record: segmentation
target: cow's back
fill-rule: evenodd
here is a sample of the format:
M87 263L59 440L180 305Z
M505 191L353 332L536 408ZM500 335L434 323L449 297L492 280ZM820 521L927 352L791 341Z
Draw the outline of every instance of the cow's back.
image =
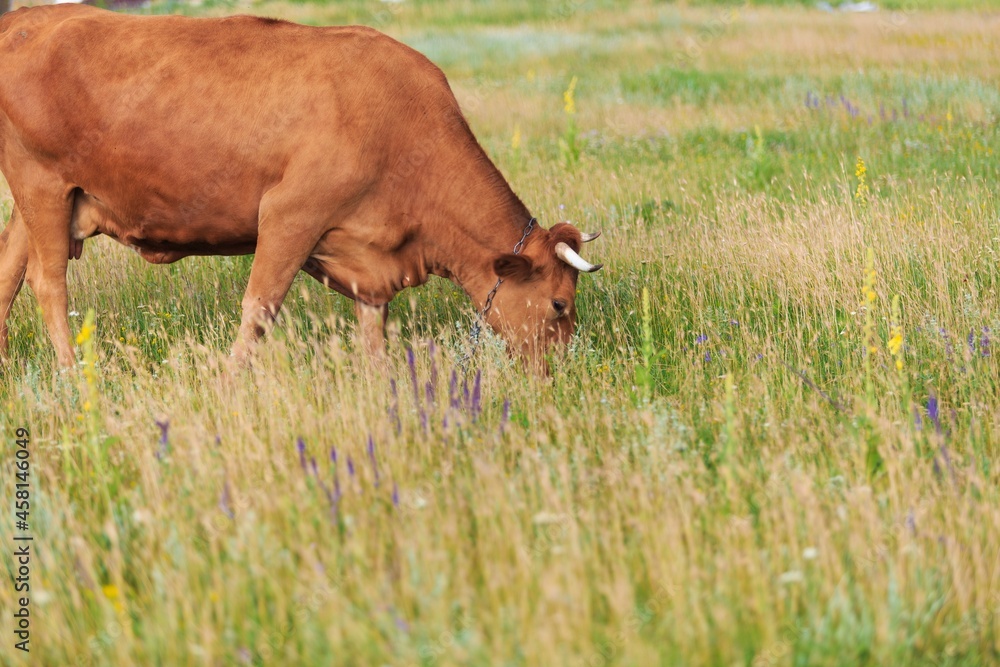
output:
M360 27L318 28L247 16L218 19L128 16L83 6L61 5L20 10L0 18L0 167L15 137L19 152L50 163L45 166L114 207L123 220L138 216L168 218L186 206L185 218L203 218L206 225L224 217L248 226L254 220L262 193L281 180L290 162L341 163L361 182L376 180L394 155L407 152L407 143L434 132L428 125L452 123L459 111L442 73L421 55L375 30Z

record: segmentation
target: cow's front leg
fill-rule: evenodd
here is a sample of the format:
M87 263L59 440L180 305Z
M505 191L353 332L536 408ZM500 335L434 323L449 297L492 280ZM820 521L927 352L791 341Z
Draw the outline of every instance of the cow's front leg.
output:
M0 238L0 359L6 358L8 349L8 327L7 323L13 304L22 286L28 261L28 244L27 231L16 206L9 221Z
M238 336L232 350L232 355L237 361L244 363L248 361L261 337L270 331L293 280L309 251L305 250L301 258L291 257L283 251L282 244L277 242L267 242L262 236L258 241L257 249L252 266L247 288L242 303L242 317Z
M71 199L67 194L47 189L38 189L20 193L23 198L16 201L27 231L28 243L28 260L26 278L38 301L46 326L60 365L66 367L74 366L75 361L68 319L66 275L69 256L69 227L71 212Z
M242 304L242 318L239 333L231 353L240 363L248 360L261 337L272 328L274 321L295 276L302 268L318 241L316 216L310 216L308 211L281 205L288 199L277 189L268 193L262 202L257 244L247 287Z
M388 304L378 305L372 305L356 300L355 305L355 311L358 321L358 334L361 346L366 356L377 364L384 364L386 360L386 350L385 335L388 312Z

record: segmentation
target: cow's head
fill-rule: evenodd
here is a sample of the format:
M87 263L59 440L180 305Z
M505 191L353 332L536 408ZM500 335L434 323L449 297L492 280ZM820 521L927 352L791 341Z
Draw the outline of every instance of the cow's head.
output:
M576 318L575 300L577 279L580 272L595 272L603 265L591 265L579 255L582 244L597 238L600 233L583 234L569 223L558 223L548 230L538 228L530 234L520 254L506 254L493 261L493 271L503 282L496 294L489 318L490 323L507 341L511 353L522 357L532 367L541 372L547 372L545 353L553 347L566 345L575 330Z

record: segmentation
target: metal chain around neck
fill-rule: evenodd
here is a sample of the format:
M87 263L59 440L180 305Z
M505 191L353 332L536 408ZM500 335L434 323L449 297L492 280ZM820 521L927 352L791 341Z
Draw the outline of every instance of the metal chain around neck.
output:
M503 282L503 278L498 278L497 282L488 294L476 321L472 326L470 332L470 349L458 362L464 373L468 373L468 365L475 355L481 341L482 325L485 321L486 317L492 306L495 295ZM526 226L519 241L514 245L513 254L520 255L527 238L533 230L537 222L536 218L532 217Z

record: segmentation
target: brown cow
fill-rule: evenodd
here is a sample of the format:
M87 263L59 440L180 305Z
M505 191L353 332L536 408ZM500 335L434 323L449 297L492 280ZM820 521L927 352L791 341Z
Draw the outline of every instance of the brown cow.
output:
M486 321L508 341L508 346L538 367L549 344L566 342L574 330L577 272L598 270L577 255L582 242L591 239L566 222L545 230L534 224L519 256L512 251L533 218L475 140L441 71L419 53L374 30L362 27L316 28L247 16L220 19L126 16L75 4L20 9L0 18L0 167L13 193L16 208L0 240L0 352L7 348L6 316L24 278L35 292L61 365L75 363L67 316L66 270L69 257L80 258L84 240L100 233L111 236L153 263L170 263L190 255L255 254L243 304L243 318L233 354L243 359L272 322L295 276L300 269L355 301L363 346L374 355L383 351L388 302L403 288L423 284L430 273L452 279L481 307L499 277L504 279Z

